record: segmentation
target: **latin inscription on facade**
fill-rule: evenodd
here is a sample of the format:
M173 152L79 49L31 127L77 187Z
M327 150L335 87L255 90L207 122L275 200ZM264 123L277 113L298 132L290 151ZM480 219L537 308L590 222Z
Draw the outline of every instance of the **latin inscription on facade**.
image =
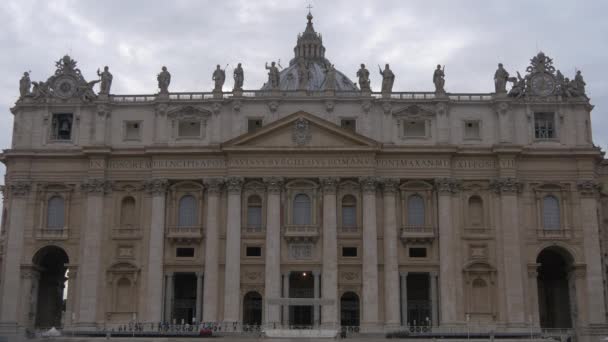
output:
M465 169L469 170L480 169L515 168L515 160L473 159L459 159L453 160L438 158L415 158L375 159L371 157L344 157L322 158L309 157L309 158L289 157L261 158L238 158L226 160L222 159L160 159L156 160L136 159L120 159L110 160L106 162L102 160L91 160L89 167L95 169L124 170L153 169L210 169L233 168L298 168L302 167L311 168L351 168L355 167L389 169Z

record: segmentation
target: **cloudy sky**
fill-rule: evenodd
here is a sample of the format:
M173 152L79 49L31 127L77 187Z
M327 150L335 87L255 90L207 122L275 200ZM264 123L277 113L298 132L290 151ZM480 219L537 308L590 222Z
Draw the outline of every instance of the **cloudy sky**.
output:
M0 130L0 147L10 147L12 119L9 109L18 97L18 83L23 71L31 71L32 81L45 80L54 70L54 62L67 53L76 59L87 80L96 79L95 71L107 64L114 76L112 94L147 94L156 92L156 75L165 64L172 74L171 91L210 91L212 87L211 74L216 64L233 66L242 61L245 71L245 89L259 89L266 80L265 61L280 60L284 67L292 56L297 34L305 29L307 5L312 4L315 30L322 33L327 56L337 68L353 79L360 63L366 63L372 71L372 89L379 89L380 77L376 72L376 64L390 63L396 75L394 90L399 91L423 91L433 89L431 78L434 67L437 63L446 64L446 91L451 92L493 92L492 78L498 62L503 62L509 72L524 71L531 57L541 50L554 59L555 66L568 77L573 77L576 68L582 70L592 102L596 106L593 112L593 132L596 145L608 148L608 75L606 68L608 53L608 1L548 1L511 0L507 1L428 1L291 0L145 1L106 0L102 1L59 1L1 0L0 5L0 76ZM233 87L230 78L225 87Z

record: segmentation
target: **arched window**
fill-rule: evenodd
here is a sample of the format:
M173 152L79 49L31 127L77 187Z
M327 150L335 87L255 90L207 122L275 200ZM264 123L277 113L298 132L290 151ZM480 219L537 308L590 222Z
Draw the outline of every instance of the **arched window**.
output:
M483 225L483 204L482 200L478 195L470 197L468 202L469 208L469 221L471 225L475 227Z
M295 196L293 204L293 225L310 225L312 220L311 209L311 201L308 195L304 194L299 194Z
M59 196L53 196L48 200L47 215L47 227L50 229L63 229L65 225L65 206L64 199Z
M347 195L342 198L342 226L352 228L357 226L357 213L356 209L357 201L355 197L351 195Z
M189 226L198 226L198 214L196 206L196 200L194 196L190 195L186 195L181 198L179 202L178 219L178 226L186 227Z
M256 228L260 228L262 225L262 202L261 198L257 195L253 195L248 198L247 205L247 227Z
M128 312L133 310L132 307L131 281L126 278L122 278L117 282L116 289L116 300L115 305L116 311L121 312Z
M559 200L555 196L549 195L544 197L543 202L543 229L550 230L556 230L561 228L560 219L560 215Z
M425 225L425 209L424 200L421 196L416 194L417 195L412 195L408 197L407 204L407 222L408 226L416 226L420 227Z
M128 196L123 199L121 203L120 222L120 227L127 229L132 229L135 224L135 200L132 196Z

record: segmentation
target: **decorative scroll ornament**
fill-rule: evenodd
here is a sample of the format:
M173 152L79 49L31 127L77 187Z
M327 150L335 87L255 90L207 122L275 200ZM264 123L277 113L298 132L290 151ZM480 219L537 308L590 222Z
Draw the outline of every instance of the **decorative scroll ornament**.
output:
M148 193L153 194L163 194L167 191L169 183L167 179L166 179L156 178L158 179L153 179L147 180L144 184L144 188Z
M311 134L309 121L303 118L298 118L294 123L292 140L295 144L301 146L308 144L311 140Z
M228 192L229 193L236 194L240 194L243 186L244 181L244 177L228 177L226 180L226 185Z
M110 181L103 179L90 179L82 183L80 187L82 191L89 193L95 193L102 194L110 192L112 187Z
M209 178L204 180L204 184L206 185L208 193L211 194L219 194L224 183L224 179L220 178Z
M381 180L384 193L388 193L393 194L395 193L399 184L399 179L397 178L383 178Z
M335 194L336 192L337 186L339 182L339 178L337 177L324 177L320 178L320 180L321 185L322 183L323 192L327 194Z
M436 179L435 182L436 190L440 193L454 193L458 192L461 188L461 183L458 181L454 179L448 178L439 178L441 179Z
M519 182L514 178L502 178L491 181L490 187L497 193L518 193L522 191L523 184Z
M531 59L531 65L525 70L529 73L525 78L529 80L527 83L527 90L531 90L530 95L541 96L547 96L552 95L556 92L557 84L555 74L555 67L553 67L553 60L547 56L543 52L539 52L536 56Z
M361 183L361 188L364 193L375 193L377 188L378 180L376 177L363 177L359 178L359 180L360 185Z
M12 182L8 184L8 191L9 189L11 195L16 196L26 196L29 192L31 189L31 185L29 182L23 181L15 181L17 182Z
M266 185L268 193L280 193L284 181L282 177L268 177L263 179L263 181Z
M601 190L601 185L594 181L590 180L585 180L577 183L577 188L581 195L586 196L594 196L598 195L600 190Z
M33 86L33 91L27 95L35 101L43 101L47 99L54 98L62 100L73 98L79 98L85 102L90 102L96 100L97 96L93 89L94 85L101 80L96 80L87 82L82 75L81 71L77 67L77 62L67 55L66 55L56 62L56 69L55 74L50 77L44 82L32 82Z

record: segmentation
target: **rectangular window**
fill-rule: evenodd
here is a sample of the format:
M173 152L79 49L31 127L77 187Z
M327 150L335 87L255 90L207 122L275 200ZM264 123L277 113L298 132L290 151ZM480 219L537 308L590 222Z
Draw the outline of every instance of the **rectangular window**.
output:
M412 258L426 258L427 256L427 249L423 247L410 247L409 250L409 257Z
M249 120L248 118L248 132L250 133L256 131L262 127L262 119L254 119L250 118Z
M125 121L124 126L125 134L124 136L125 140L140 140L141 138L141 122L139 121Z
M262 250L260 246L247 246L246 249L246 256L249 257L261 257L262 255Z
M187 257L191 258L194 257L194 248L176 248L176 257L180 258L185 257L183 258Z
M51 139L54 140L67 141L72 139L73 114L69 113L58 113L52 115L51 134Z
M342 247L342 256L345 257L357 257L357 247Z
M183 120L179 121L178 128L178 136L181 138L197 138L201 136L201 120Z
M404 131L404 136L407 137L426 137L426 125L425 121L421 120L405 120L403 121Z
M550 112L539 112L534 114L534 123L535 139L553 139L556 137L555 126L555 117L554 113Z
M480 137L480 125L479 121L465 121L464 124L464 138L467 139L479 139Z
M356 132L356 119L341 119L340 126L345 129L354 132Z

